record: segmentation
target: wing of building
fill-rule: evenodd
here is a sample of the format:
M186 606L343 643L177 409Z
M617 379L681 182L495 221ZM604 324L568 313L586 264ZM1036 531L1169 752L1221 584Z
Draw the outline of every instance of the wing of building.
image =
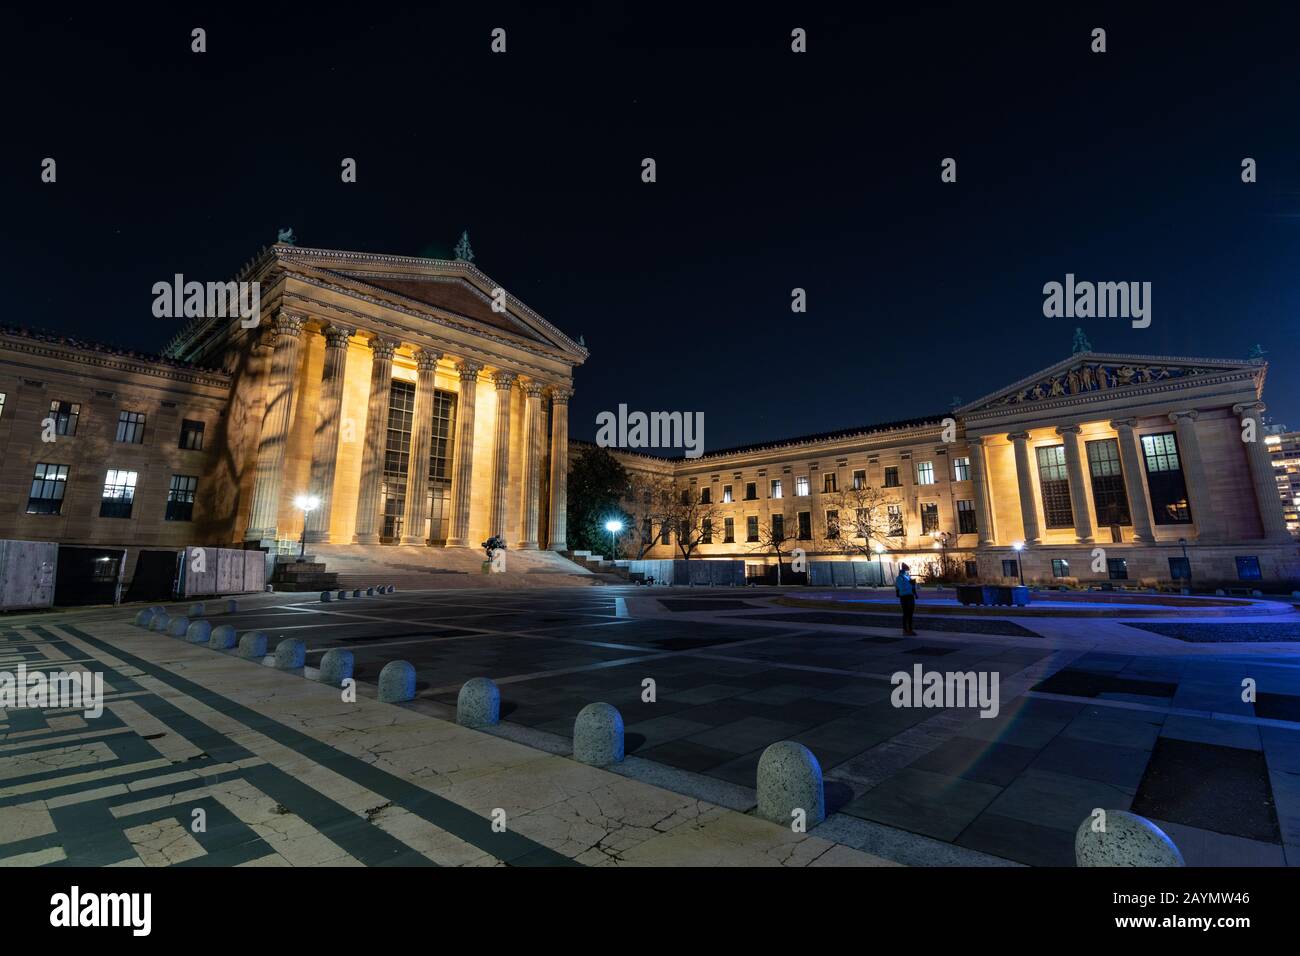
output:
M1024 578L1045 583L1112 581L1159 584L1192 579L1200 585L1293 580L1300 576L1296 543L1287 529L1262 420L1265 364L1261 361L1090 353L1073 355L948 414L709 453L695 460L677 459L668 467L674 493L706 505L708 526L691 556L740 558L759 563L776 561L771 541L783 539L812 559L912 562L924 569L942 559L956 563L962 574L988 581ZM681 528L657 528L651 558L680 557ZM663 472L640 455L621 455L634 476Z
M468 261L452 261L311 249L277 242L244 268L236 283L259 283L260 311L248 319L206 310L154 357L16 329L0 330L0 437L6 450L0 493L0 537L136 547L235 543L286 551L304 528L297 499L315 497L321 503L305 517L308 542L473 545L498 533L514 548L564 548L568 402L574 369L588 352Z

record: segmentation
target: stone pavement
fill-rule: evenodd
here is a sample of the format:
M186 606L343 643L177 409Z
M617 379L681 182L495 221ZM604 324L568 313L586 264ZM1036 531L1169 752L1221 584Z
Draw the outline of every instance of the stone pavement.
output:
M674 865L885 865L887 860L660 788L365 696L346 704L337 689L254 662L131 627L120 610L104 614L29 616L0 633L0 668L87 669L104 673L107 705L98 719L73 710L11 709L0 713L0 865L266 865ZM493 812L505 811L505 832L492 829ZM205 826L196 832L196 811L203 811Z

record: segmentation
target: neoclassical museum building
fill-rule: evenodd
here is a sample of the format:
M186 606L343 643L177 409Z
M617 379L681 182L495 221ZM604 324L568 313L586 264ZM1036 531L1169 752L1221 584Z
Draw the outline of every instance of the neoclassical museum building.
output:
M710 535L694 554L772 563L770 527L775 520L810 559L879 560L893 567L905 560L924 574L940 554L955 561L967 577L990 581L1093 584L1166 585L1187 581L1230 587L1300 579L1300 550L1286 526L1261 416L1266 365L1262 362L1081 352L943 415L726 450L669 462L623 453L619 457L634 474L669 476L688 495L713 503ZM884 506L881 540L848 548L835 537L862 526L839 512L855 499L842 493L865 485L879 489ZM679 557L671 528L646 557Z
M235 278L260 288L260 315L195 318L155 357L17 329L0 330L0 537L134 547L216 544L294 551L304 524L308 543L473 546L498 533L515 549L564 549L567 412L573 372L588 352L465 259L440 260L302 248L283 240L266 249ZM304 513L300 500L315 497L320 506Z

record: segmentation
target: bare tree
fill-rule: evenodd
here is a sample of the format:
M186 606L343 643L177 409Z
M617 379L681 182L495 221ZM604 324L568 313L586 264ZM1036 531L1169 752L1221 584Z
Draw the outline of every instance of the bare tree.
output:
M837 511L837 518L824 537L827 547L849 555L862 555L872 559L876 558L876 544L889 551L900 546L905 542L905 528L901 523L897 526L891 525L889 506L901 506L901 499L884 489L863 482L838 491L823 493L822 502L827 511Z
M628 554L641 559L659 542L661 529L665 520L665 502L671 499L674 489L672 479L659 475L642 474L633 478L624 499L624 507L630 519L621 536Z
M781 568L783 556L799 547L799 539L790 532L784 514L772 514L765 525L760 523L758 531L758 540L751 545L750 551L776 554L777 560L777 586L781 585ZM780 517L780 523L773 520Z
M660 490L661 527L665 523L676 536L676 546L683 559L688 561L705 539L722 527L726 513L711 500L703 501L701 491L680 480L673 480Z

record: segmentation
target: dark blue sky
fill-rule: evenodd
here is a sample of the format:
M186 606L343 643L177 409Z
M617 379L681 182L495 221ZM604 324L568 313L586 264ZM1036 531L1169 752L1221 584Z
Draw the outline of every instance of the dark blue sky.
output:
M1300 426L1299 346L1291 328L1300 303L1300 57L1294 52L1300 17L1271 6L1235 6L1213 18L1175 6L1144 13L1116 3L1073 12L933 6L886 14L795 4L727 8L602 4L546 15L492 3L315 10L264 5L248 13L162 9L133 23L117 6L93 14L11 11L0 72L8 100L2 159L4 323L42 327L138 348L160 348L176 324L151 317L152 284L180 272L202 280L227 278L282 226L293 226L302 245L444 256L468 227L479 266L593 351L576 378L573 435L591 439L601 409L704 411L709 448L944 411L955 394L971 400L1068 355L1074 325L1081 324L1097 350L1243 358L1255 341L1268 349L1270 417ZM1042 316L1042 285L1072 272L1081 279L1152 282L1153 325L1142 331L1118 319L1050 320ZM808 29L809 53L788 52L792 27ZM58 184L38 182L42 157L58 159ZM189 53L192 27L207 28L209 53ZM489 30L507 29L508 54L489 53ZM1088 52L1092 27L1108 29L1108 53ZM342 157L358 159L359 183L339 182ZM807 289L809 313L790 314L791 288ZM1240 183L1242 157L1259 161L1259 183ZM940 183L939 161L958 159L958 183ZM658 183L640 182L644 156L658 161Z

